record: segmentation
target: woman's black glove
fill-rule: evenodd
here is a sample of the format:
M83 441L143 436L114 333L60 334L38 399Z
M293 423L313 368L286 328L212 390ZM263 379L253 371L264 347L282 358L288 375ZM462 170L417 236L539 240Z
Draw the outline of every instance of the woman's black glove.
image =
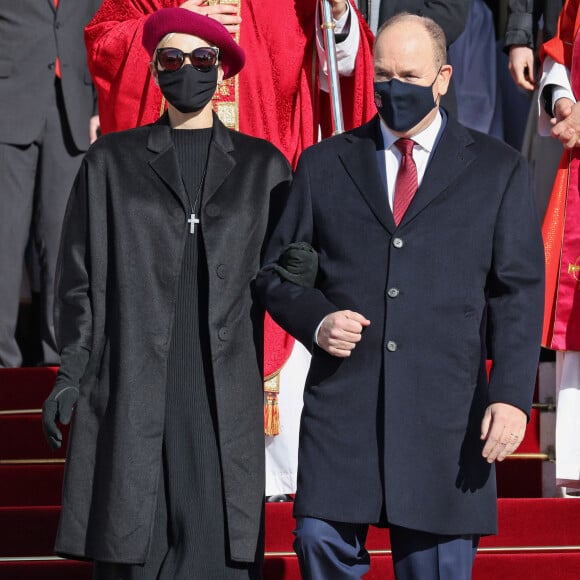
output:
M284 279L294 283L300 286L310 288L314 287L318 270L318 255L311 245L305 242L295 242L288 245L278 260L277 264L274 268L277 273Z
M87 349L77 346L64 347L61 353L61 363L54 388L43 404L42 416L43 430L49 446L53 449L59 449L62 444L62 434L58 427L57 422L67 426L70 422L74 406L78 400L80 380L84 373L90 354Z

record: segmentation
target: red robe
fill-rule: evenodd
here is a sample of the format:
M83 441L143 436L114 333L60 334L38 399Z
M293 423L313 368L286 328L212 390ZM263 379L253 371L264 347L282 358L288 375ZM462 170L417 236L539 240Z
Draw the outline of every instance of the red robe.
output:
M238 0L242 21L239 41L246 53L246 65L237 78L235 101L239 115L237 127L242 132L268 140L278 147L294 167L302 150L318 141L318 125L322 125L322 136L330 135L330 105L328 95L319 89L318 66L315 39L315 13L318 0L279 0L272 2L261 0ZM181 0L104 0L101 7L85 30L89 66L97 91L102 132L122 130L155 121L162 111L162 95L152 79L146 64L149 58L141 42L142 28L146 16L156 9L179 6ZM361 38L354 75L341 79L344 125L347 130L366 122L376 113L373 96L372 34L360 14ZM286 361L292 351L293 339L266 317L265 377L276 374Z
M546 293L542 345L554 350L580 350L580 191L579 186L580 148L577 147L569 151L564 151L557 173L542 227L546 259ZM563 7L558 24L558 31L555 37L543 45L541 57L550 56L557 62L565 65L571 72L572 89L576 99L580 99L580 50L578 44L577 33L580 26L580 0L568 0Z

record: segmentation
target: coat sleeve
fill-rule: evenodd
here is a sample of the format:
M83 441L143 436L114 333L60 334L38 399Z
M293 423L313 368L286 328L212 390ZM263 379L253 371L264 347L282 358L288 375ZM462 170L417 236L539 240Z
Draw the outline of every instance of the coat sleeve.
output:
M82 164L73 187L68 203L64 221L55 284L55 330L59 352L68 347L81 347L91 351L92 345L93 317L91 303L91 293L89 271L90 265L88 203L88 176L86 158Z
M260 300L276 323L302 343L308 349L312 349L315 330L322 319L328 314L338 309L316 288L306 288L282 279L275 269L278 259L289 244L295 242L305 242L314 246L315 230L314 218L312 209L311 188L307 155L302 155L292 186L277 223L273 226L271 235L265 251L264 264L256 279L256 289Z
M539 357L544 305L544 255L540 227L532 191L531 179L526 162L522 157L515 166L505 191L496 222L492 265L487 284L488 306L488 358L494 360L490 378L490 403L501 402L512 404L529 414L531 406Z
M534 48L535 44L533 32L534 28L533 23L533 3L529 0L509 0L508 5L508 17L504 39L504 48L507 52L511 46L526 46L530 48Z

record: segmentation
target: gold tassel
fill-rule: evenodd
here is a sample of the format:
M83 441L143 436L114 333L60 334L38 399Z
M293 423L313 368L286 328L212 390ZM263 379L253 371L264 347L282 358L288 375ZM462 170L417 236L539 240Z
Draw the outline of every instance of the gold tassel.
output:
M280 375L279 371L264 380L264 390L266 397L264 405L264 432L266 436L277 436L280 432L280 420L278 399L278 395L280 391Z

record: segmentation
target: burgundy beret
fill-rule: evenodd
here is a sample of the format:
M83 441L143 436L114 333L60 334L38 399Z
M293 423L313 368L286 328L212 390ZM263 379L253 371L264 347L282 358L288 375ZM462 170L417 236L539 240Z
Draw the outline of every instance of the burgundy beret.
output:
M220 52L220 59L225 79L233 76L239 72L244 65L245 59L244 51L235 41L233 37L224 26L212 18L181 8L164 8L156 11L147 17L144 25L142 42L149 55L152 57L157 46L163 37L170 33L182 33L196 36L219 48Z

